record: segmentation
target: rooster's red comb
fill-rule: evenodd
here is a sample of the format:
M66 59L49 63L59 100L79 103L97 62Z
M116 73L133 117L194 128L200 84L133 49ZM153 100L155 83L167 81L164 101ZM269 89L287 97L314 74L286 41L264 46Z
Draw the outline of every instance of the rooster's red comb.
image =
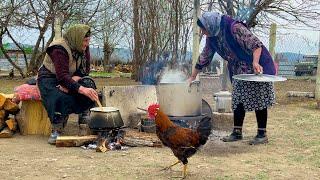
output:
M148 111L152 111L156 110L160 108L159 104L152 104L148 107Z
M153 104L149 106L148 109L148 114L152 116L153 115L155 114L160 107L159 104Z

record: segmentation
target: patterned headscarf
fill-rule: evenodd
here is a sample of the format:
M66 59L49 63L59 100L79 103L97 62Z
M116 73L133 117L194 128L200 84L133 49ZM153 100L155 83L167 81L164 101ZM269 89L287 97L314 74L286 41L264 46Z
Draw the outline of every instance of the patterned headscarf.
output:
M204 26L206 30L207 30L209 34L208 36L210 37L217 36L220 30L220 24L222 15L220 13L216 12L204 12L199 19Z
M82 46L83 40L86 36L89 31L90 33L90 28L88 25L80 24L76 24L72 26L66 31L66 32L63 37L67 40L68 44L69 44L71 49L74 50L78 51L79 53L83 53Z

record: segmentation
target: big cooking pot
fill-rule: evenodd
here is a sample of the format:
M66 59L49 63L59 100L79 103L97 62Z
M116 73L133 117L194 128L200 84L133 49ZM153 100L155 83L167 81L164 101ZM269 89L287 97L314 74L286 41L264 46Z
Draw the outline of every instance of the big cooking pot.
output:
M170 116L197 116L201 115L202 109L201 111L202 105L202 94L200 85L200 81L193 81L190 85L186 82L178 83L160 83L157 87L157 93L160 107L164 113Z
M91 110L90 115L89 127L92 129L97 130L101 130L117 128L121 127L125 124L124 123L120 114L120 113L119 109L112 107L97 107L89 109Z

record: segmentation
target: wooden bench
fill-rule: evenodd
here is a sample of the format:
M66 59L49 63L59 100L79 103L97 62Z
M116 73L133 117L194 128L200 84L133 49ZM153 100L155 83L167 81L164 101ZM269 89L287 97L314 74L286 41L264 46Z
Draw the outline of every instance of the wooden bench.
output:
M29 100L25 101L21 102L20 112L16 115L16 119L18 123L20 129L20 133L23 135L46 135L46 136L50 135L51 131L51 124L46 111L44 107L41 102L42 101L34 100Z

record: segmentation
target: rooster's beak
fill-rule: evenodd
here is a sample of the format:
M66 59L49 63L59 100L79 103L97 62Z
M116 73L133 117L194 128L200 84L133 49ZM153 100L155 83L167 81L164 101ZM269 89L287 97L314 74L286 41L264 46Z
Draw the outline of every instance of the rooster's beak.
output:
M147 112L147 110L139 107L137 107L137 109Z

